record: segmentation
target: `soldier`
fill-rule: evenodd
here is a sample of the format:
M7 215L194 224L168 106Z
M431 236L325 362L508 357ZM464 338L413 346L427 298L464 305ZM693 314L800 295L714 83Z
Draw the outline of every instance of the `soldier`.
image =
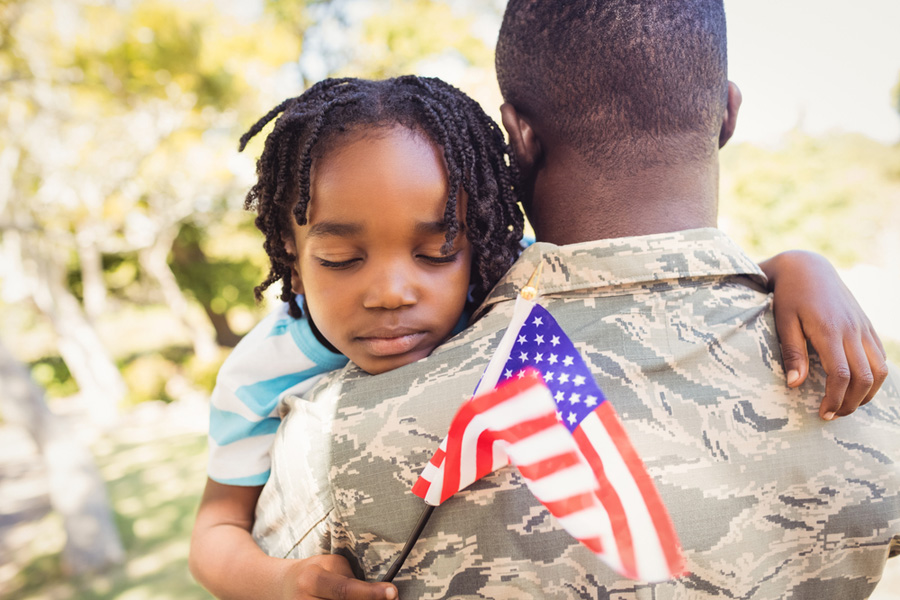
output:
M900 546L900 392L885 368L856 383L864 400L872 380L885 380L878 399L859 408L851 419L821 420L857 408L840 404L841 390L825 389L825 371L842 367L833 356L813 357L806 386L787 389L771 301L761 270L716 227L718 151L734 130L741 95L726 78L724 12L720 2L688 0L645 2L625 0L558 2L510 1L496 50L498 77L506 102L501 111L526 189L525 207L540 241L527 249L485 300L473 326L419 361L373 378L352 365L319 383L307 397L287 399L283 424L273 446L272 474L259 500L253 535L270 556L304 559L325 553L344 557L355 576L376 581L395 558L422 508L409 489L445 433L457 406L471 394L509 319L513 298L538 263L544 263L541 302L569 333L618 413L658 487L681 538L691 575L659 585L620 579L554 522L512 469L500 469L439 507L395 583L401 598L697 598L729 596L751 598L865 598L877 583L886 558ZM395 589L325 578L335 587L320 597L388 598Z

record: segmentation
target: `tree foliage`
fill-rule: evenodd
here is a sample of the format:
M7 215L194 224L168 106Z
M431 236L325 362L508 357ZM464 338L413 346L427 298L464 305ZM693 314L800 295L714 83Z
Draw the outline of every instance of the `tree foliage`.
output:
M169 264L171 247L181 227L220 221L224 213L239 212L246 179L235 176L248 171L234 156L240 125L272 101L271 92L291 76L283 68L298 56L301 39L266 13L257 15L251 23L208 2L189 3L149 0L127 3L33 0L4 4L0 13L0 83L4 91L0 106L4 132L0 144L0 166L6 185L0 187L0 215L5 263L3 294L7 303L36 297L34 261L58 267L66 284L53 288L76 299L66 305L74 309L81 303L89 320L110 318L110 290L116 291L114 300L143 303L165 301L178 316L196 352L212 357L214 329L188 301L194 297L205 311L214 299L189 290L209 288L208 271L198 270L181 291ZM226 339L231 327L220 319L212 324ZM248 277L246 270L236 273L254 283L258 273ZM215 267L217 256L207 256Z
M821 252L843 267L862 261L877 264L886 264L889 241L897 236L900 222L900 147L885 145L857 134L839 134L817 138L794 132L779 147L771 149L745 144L725 148L722 153L721 197L720 202L721 224L758 259L789 248L802 248Z
M4 3L0 13L0 83L4 91L0 106L4 134L0 144L0 170L10 178L5 194L0 188L0 219L6 268L2 293L6 303L28 299L29 248L45 248L43 259L61 272L60 293L71 295L70 308L82 307L87 324L124 318L133 307L167 304L183 341L193 345L194 353L212 358L214 345L233 345L252 320L239 317L255 309L251 294L265 267L260 239L240 207L263 136L258 137L242 156L235 153L236 139L248 124L286 96L295 95L316 79L330 75L387 76L430 69L450 80L456 74L477 72L493 86L491 44L473 34L477 11L497 19L499 4L444 2L433 0L380 0L364 3L342 0L268 0L258 5L168 0L117 2L35 0ZM137 354L109 338L109 365ZM22 357L44 365L55 360L49 347L47 355ZM53 370L77 375L76 368ZM138 370L123 368L126 378ZM71 389L53 382L52 389Z

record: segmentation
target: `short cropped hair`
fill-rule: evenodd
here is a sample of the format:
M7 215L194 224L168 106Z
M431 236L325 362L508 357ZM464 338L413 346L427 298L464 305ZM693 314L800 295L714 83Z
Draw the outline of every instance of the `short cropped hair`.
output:
M580 151L590 163L616 169L647 166L647 162L675 162L707 156L715 152L727 100L727 62L725 17L722 0L509 0L501 28L496 49L497 76L504 99L544 128L545 134Z

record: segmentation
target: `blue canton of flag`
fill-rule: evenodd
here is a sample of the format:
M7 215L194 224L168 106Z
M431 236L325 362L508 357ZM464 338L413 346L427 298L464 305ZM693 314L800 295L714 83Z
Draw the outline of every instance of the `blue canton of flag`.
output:
M519 373L529 365L541 371L544 380L557 406L557 417L572 433L583 419L606 400L580 354L558 324L542 306L534 305L528 318L521 328L500 377L501 382Z

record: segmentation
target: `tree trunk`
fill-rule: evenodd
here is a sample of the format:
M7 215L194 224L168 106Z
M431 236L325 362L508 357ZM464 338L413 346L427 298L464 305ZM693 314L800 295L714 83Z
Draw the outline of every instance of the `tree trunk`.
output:
M31 378L26 368L14 359L4 345L0 342L0 404L5 418L11 423L25 428L34 440L48 469L50 505L62 516L67 539L62 554L63 568L72 575L98 571L123 561L124 551L111 512L106 493L105 484L91 454L72 434L72 429L51 412L45 403L43 392Z
M235 333L231 327L226 314L217 312L213 309L209 298L201 294L196 299L202 306L215 331L217 344L222 347L234 348L243 336ZM183 242L179 240L172 246L172 262L176 265L183 267L198 263L203 264L208 264L208 259L199 243L195 240Z
M216 342L219 346L229 348L235 347L242 337L234 332L231 328L226 315L215 312L207 303L203 303L203 308L207 315L215 330L216 336Z
M218 349L213 337L205 323L201 323L194 317L187 299L182 292L172 271L168 264L168 256L177 234L177 226L170 226L159 233L151 246L140 250L138 256L141 267L157 282L163 294L165 300L173 312L186 327L191 338L195 354L201 361L212 361L218 354Z
M58 349L78 386L92 421L105 429L114 424L118 416L118 406L127 393L126 384L94 328L85 316L78 301L65 286L63 268L53 257L47 240L32 236L28 254L32 269L23 268L22 272L31 279L31 295L39 310L50 319L58 338Z
M103 277L102 256L96 244L97 240L96 233L89 229L77 232L76 240L82 279L84 310L90 320L94 322L101 316L106 309L107 303L107 289Z

